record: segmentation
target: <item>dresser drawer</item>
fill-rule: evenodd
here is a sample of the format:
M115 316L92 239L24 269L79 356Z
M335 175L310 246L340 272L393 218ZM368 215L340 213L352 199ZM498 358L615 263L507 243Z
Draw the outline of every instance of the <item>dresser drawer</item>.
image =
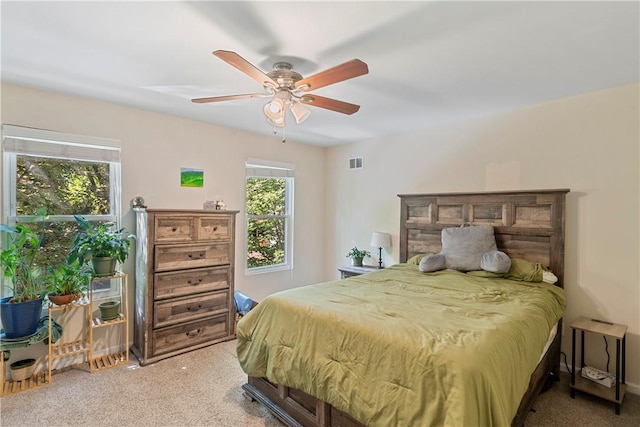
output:
M154 267L155 271L165 271L230 264L231 252L231 247L230 243L204 243L206 244L155 245Z
M201 241L206 240L230 240L232 235L232 217L208 216L202 216L197 218L196 217L197 231L197 240Z
M229 307L229 291L219 291L217 292L197 295L197 296L163 300L154 303L154 328L162 327L184 322L191 321L217 314L228 313Z
M228 323L229 315L225 314L171 327L155 330L152 332L152 351L154 355L166 353L217 339L222 338L228 335Z
M156 216L154 227L155 241L157 243L172 243L189 242L193 240L194 232L194 218L190 216Z
M154 299L158 300L218 290L229 288L231 277L231 269L228 265L224 267L204 268L174 272L160 273L154 275Z

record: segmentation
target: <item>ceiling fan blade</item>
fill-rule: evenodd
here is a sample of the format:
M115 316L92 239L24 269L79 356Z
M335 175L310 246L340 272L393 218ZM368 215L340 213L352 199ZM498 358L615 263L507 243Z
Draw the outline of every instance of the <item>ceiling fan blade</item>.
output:
M197 98L190 100L195 103L205 103L225 101L231 100L251 98L256 98L272 96L267 94L259 93L255 93L251 94L245 94L222 96L213 97Z
M250 63L235 52L222 50L215 50L213 54L236 68L264 86L271 86L275 88L279 87L277 83L259 69Z
M302 90L304 91L314 90L329 85L363 75L368 73L368 68L367 64L357 59L352 60L305 78L295 83L295 88L300 88L304 86L308 86Z
M300 102L307 105L313 106L330 110L349 115L353 114L360 109L360 105L351 104L346 102L320 96L312 94L306 94L300 97Z

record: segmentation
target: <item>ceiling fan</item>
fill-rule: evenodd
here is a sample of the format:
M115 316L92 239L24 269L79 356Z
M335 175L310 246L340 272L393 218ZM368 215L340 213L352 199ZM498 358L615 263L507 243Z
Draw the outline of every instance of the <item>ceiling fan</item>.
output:
M367 64L357 59L352 60L315 74L306 78L292 69L292 64L285 62L278 62L274 64L274 70L266 74L233 51L217 50L212 53L263 85L266 92L191 99L195 103L207 103L249 98L272 97L271 101L264 106L264 112L269 123L275 127L285 127L286 110L290 109L297 123L301 123L310 115L310 111L301 104L303 104L330 110L349 115L358 111L361 106L309 93L310 91L369 73Z

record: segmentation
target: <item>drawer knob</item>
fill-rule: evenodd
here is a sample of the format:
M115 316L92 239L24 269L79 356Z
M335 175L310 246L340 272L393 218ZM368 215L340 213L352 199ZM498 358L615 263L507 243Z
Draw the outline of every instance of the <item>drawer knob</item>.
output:
M216 226L214 226L213 229L214 232L217 231L218 227Z
M176 232L177 231L177 227L172 227L172 232Z
M194 338L198 336L202 332L202 328L200 328L186 332L185 336L186 335L189 338Z

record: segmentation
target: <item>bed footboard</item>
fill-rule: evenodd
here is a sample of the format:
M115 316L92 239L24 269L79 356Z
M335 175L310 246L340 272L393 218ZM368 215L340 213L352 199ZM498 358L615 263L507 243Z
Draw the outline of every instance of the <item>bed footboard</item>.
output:
M248 382L242 386L247 395L263 404L281 421L286 425L292 427L343 427L364 427L364 425L355 420L347 414L316 398L296 389L272 383L264 378L248 377ZM560 355L561 333L559 332L531 377L528 389L522 399L515 417L512 422L512 427L522 427L527 416L533 407L537 397L552 373L558 378L558 372L560 364ZM559 324L559 331L563 330Z
M248 382L242 386L248 396L258 401L264 405L281 421L286 425L292 427L330 427L365 427L347 414L316 398L296 389L272 383L264 378L248 377Z

